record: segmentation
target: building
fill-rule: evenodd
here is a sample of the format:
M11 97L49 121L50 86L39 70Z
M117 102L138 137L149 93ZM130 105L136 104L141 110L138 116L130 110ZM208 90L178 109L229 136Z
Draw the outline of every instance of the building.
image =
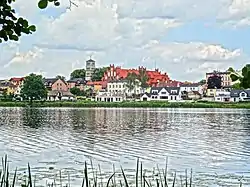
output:
M219 90L218 92L217 90L215 96L214 101L217 102L229 102L231 97L230 96L230 92L226 90Z
M91 89L96 93L97 93L102 90L105 89L106 89L107 86L107 82L103 81L89 81L86 83L85 90L90 89Z
M57 78L48 78L44 79L44 85L46 86L47 90L52 91L68 91L68 85L64 80Z
M121 102L126 100L126 95L121 93L117 93L105 92L100 91L98 94L97 96L96 94L95 101L100 102Z
M126 94L128 96L132 96L133 94L136 95L140 95L142 93L142 89L138 80L137 84L134 87L134 89L130 90L129 89L127 85L128 85L128 81L124 80L112 80L107 83L107 91L110 93L115 93Z
M181 92L185 92L188 93L194 91L199 92L201 94L205 93L204 92L204 88L203 84L199 83L192 83L188 84L181 84L180 87Z
M20 86L23 85L24 78L23 77L19 78L13 77L15 78L11 78L9 81L10 83L16 86Z
M152 87L150 93L144 93L141 97L141 101L178 101L182 100L181 95L180 87Z
M17 86L13 85L11 82L7 81L1 81L0 84L0 88L1 92L6 94L7 95L14 95L17 88Z
M68 91L62 91L52 90L54 91L49 91L48 93L47 100L50 101L59 101L63 100L72 101L76 99L74 95Z
M120 66L116 67L114 65L110 65L110 66L106 72L104 74L103 81L120 80L126 79L129 73L134 73L138 75L140 71L145 71L147 76L148 76L148 85L152 87L153 86L158 86L158 84L162 83L166 83L170 81L170 80L169 76L165 73L161 73L158 68L153 71L151 70L147 70L147 69L143 67L139 67L138 69L122 69Z
M198 91L194 91L196 90L192 91L187 92L186 96L187 94L187 99L194 100L198 100L202 98L202 94Z
M234 84L233 83L232 80L230 76L231 72L225 71L226 72L215 71L213 72L206 73L206 82L207 82L209 77L216 75L221 77L221 85L222 87L226 86L230 86Z
M86 83L85 79L81 78L75 78L71 79L67 81L68 89L70 89L76 87L80 89L80 90L84 90L84 85L85 87Z
M90 81L94 72L95 68L95 61L91 59L90 59L86 61L86 78L85 76L86 81Z
M229 100L233 102L246 101L250 101L250 89L245 89L247 90L231 90L230 95L231 99Z

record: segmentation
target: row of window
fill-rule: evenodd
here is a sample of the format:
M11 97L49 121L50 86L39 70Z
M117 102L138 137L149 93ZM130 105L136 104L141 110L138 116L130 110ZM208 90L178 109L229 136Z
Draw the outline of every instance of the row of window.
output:
M160 96L159 98L163 100L177 100L177 96ZM158 99L158 96L151 96L151 99Z
M124 88L126 86L122 84L116 85L118 84L114 85L116 84L111 85L110 83L109 88Z
M114 98L113 97L111 98L104 98L104 102L111 102L118 101L122 101L122 98L118 97ZM96 100L99 101L103 101L102 98L98 97L97 98Z

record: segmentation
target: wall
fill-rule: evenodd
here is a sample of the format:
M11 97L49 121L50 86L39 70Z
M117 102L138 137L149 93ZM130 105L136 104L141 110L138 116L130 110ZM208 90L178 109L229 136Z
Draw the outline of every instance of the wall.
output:
M59 79L60 80L57 80L53 85L52 83L51 89L52 91L56 90L57 91L68 91L68 86L63 82L65 81L63 81Z

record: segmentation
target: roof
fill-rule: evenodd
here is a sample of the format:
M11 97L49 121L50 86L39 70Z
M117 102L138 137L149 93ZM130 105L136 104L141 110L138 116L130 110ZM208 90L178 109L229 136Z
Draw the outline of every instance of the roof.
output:
M240 93L245 92L249 98L250 96L250 90L248 89L246 90L231 90L230 95L232 97L239 97L240 95Z
M90 59L85 62L96 62L92 59Z
M150 92L152 95L153 93L154 95L153 90L157 90L158 92L158 93L163 89L167 90L167 92L171 95L179 95L180 91L180 87L152 87ZM177 90L177 92L175 93L171 93L172 90Z
M49 85L50 83L53 84L57 81L60 80L64 82L64 84L68 84L64 81L66 80L55 78L45 78L44 81L45 85Z
M146 95L147 97L151 97L152 94L148 93L143 93L142 96Z
M103 83L103 81L89 81L85 84L89 86L98 85L102 85Z
M83 78L73 78L67 81L69 83L85 83L85 79Z
M121 80L111 80L107 82L109 83L127 83L128 81L124 79L119 79Z
M187 93L189 94L200 95L202 94L197 91L191 91L189 92Z
M115 67L111 65L110 66L110 67L105 74L106 76L109 70L110 71L111 68L114 68L115 73L116 71L116 76L120 79L126 79L129 73L134 73L138 75L140 70L144 70L146 73L148 77L148 84L151 85L156 84L160 82L166 82L170 80L169 76L165 73L162 73L157 69L153 71L151 70L146 70L146 68L140 67L137 69L123 69L120 67Z
M200 83L192 83L190 84L181 84L180 87L198 87L204 85Z
M24 79L24 77L19 78L15 77L14 77L10 79L10 81L14 81L18 82L19 81L23 81Z

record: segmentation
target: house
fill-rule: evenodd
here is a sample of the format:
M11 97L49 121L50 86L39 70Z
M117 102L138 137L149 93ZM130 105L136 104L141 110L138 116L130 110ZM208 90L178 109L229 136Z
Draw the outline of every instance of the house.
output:
M94 92L97 93L102 90L106 88L107 86L107 82L105 81L88 81L86 84L85 90L89 89L93 89Z
M80 90L84 90L84 85L85 87L86 83L85 79L81 78L73 78L67 81L68 89L70 89L76 87L80 89Z
M142 94L141 99L141 101L177 101L182 100L181 96L180 87L152 87L150 93L146 93Z
M68 91L68 87L67 83L63 80L58 78L47 78L45 79L44 80L44 84L49 91Z
M215 95L214 100L216 102L229 102L231 97L230 96L230 92L226 90L217 90Z
M121 102L126 100L126 95L121 93L109 92L104 92L100 91L98 94L98 95L95 96L95 101L100 102Z
M52 90L54 91L49 91L47 96L47 100L50 101L58 101L65 100L72 101L76 99L74 95L68 91L64 91Z
M9 82L14 85L16 86L20 86L23 85L24 79L24 77L18 78L14 77L10 79Z
M6 93L8 95L14 95L15 92L17 88L18 87L14 85L8 81L1 81L0 84L0 89L1 91Z
M247 90L231 90L230 95L231 99L229 100L233 102L246 101L250 101L250 89L245 89Z
M185 92L188 93L193 91L200 92L198 93L203 94L204 90L203 84L199 83L191 83L189 84L181 84L180 87L181 92Z
M142 89L140 85L139 80L132 90L131 91L128 87L128 81L126 80L112 80L107 83L107 92L112 93L117 93L126 94L128 96L132 96L133 94L138 95L140 95L142 93Z
M160 69L151 70L147 70L147 69L143 67L139 67L138 69L124 69L118 66L118 67L113 66L115 65L110 65L110 66L106 72L105 72L103 77L102 80L105 81L117 80L126 79L129 73L134 73L138 75L140 71L145 71L148 78L148 80L147 82L149 86L156 86L160 83L168 82L170 80L169 76L165 73L162 73L158 70Z
M191 91L187 92L187 98L191 100L198 100L202 98L202 94L198 91Z

